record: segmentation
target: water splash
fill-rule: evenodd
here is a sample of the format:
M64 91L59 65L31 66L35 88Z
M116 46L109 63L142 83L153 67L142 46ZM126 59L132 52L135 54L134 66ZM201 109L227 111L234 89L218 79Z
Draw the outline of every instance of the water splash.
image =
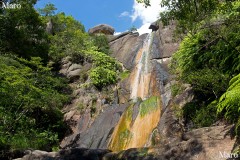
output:
M131 93L130 98L134 100L135 102L138 97L144 99L148 98L149 94L148 95L149 90L150 78L150 61L149 57L151 49L152 40L154 35L153 31L152 33L148 34L143 44L143 45L142 49L138 51L137 57L141 57L136 59L135 61L137 62L135 68L133 72L133 78L131 86Z

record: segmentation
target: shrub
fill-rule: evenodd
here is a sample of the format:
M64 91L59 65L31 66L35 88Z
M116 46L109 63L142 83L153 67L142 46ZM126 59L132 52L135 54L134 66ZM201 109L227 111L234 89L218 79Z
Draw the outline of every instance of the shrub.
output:
M240 133L238 130L238 129L240 125L240 87L240 74L238 74L238 75L232 78L229 83L229 87L225 93L221 96L217 105L217 110L218 114L224 114L224 117L231 122L236 123L236 130L239 135Z
M93 40L94 47L95 46L97 47L97 51L102 52L108 55L110 54L110 49L107 37L105 36L107 35L101 34L100 35L96 35L92 36Z
M90 79L91 77L92 82L96 87L101 88L107 85L112 84L116 82L117 76L116 72L114 72L114 71L107 68L101 67L102 66L98 67L97 67L91 70L90 75Z
M30 61L20 58L14 57L0 56L0 89L1 87L0 97L0 148L7 145L9 149L13 150L18 149L28 149L26 148L51 150L51 147L58 144L59 139L63 138L66 127L63 121L63 115L60 110L61 108L69 99L65 91L68 90L63 79L57 77L52 73L50 68L43 66L39 57L33 57Z

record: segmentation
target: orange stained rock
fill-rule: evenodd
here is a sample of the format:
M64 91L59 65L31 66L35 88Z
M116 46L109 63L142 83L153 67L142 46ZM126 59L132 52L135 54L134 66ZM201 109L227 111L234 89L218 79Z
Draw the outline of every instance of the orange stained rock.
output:
M127 110L122 116L119 122L115 128L113 133L111 137L110 144L109 142L108 148L113 151L118 151L125 150L131 148L138 148L143 147L147 143L150 136L152 132L157 126L160 119L161 109L161 103L158 97L157 99L157 106L152 110L144 115L141 115L139 110L137 117L133 122L132 115L133 109L133 105L129 106Z

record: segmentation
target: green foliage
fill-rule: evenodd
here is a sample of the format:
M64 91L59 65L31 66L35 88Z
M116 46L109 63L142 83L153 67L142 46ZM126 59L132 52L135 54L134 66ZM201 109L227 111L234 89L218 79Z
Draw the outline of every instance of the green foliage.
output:
M217 119L216 109L215 104L210 104L212 105L206 106L205 104L198 101L194 102L187 103L184 107L182 112L184 119L185 117L186 122L193 122L194 126L194 128L205 127L207 127L213 124Z
M236 131L237 131L240 125L240 74L236 75L238 76L233 77L229 83L229 87L225 93L221 96L217 105L217 112L223 114L224 114L225 118L231 122L236 123L237 123L236 127ZM239 130L238 133L239 134L240 134Z
M150 113L158 109L159 106L160 108L159 103L159 98L155 96L153 96L143 101L140 105L140 112L139 110L141 117L142 117L149 113Z
M184 107L184 114L186 118L195 123L195 127L208 126L214 122L217 118L216 105L218 109L218 113L222 113L229 121L236 123L238 122L238 109L237 89L233 89L235 85L231 87L238 78L236 77L230 81L230 88L227 89L229 80L234 76L240 72L240 36L239 23L240 11L239 13L240 6L240 2L234 1L229 2L211 1L197 1L197 8L199 13L204 13L197 16L196 13L191 14L185 9L176 10L172 16L176 18L179 24L187 20L191 23L191 19L197 18L194 23L189 25L184 23L185 31L190 31L181 43L180 48L173 56L171 66L173 73L177 75L178 79L184 83L187 83L191 85L195 93L195 98L194 103L191 103ZM206 11L202 5L205 3L214 3L213 8L209 8L206 4ZM161 2L171 3L171 1L166 0ZM184 4L180 7L188 6L188 4ZM174 6L176 7L175 4L171 4L170 8ZM175 17L178 12L180 17ZM181 15L183 13L187 14L185 16ZM232 97L233 93L236 97Z
M91 81L93 85L100 89L105 86L115 83L117 80L117 71L120 67L116 60L109 56L110 53L109 48L108 41L105 35L101 35L95 36L90 37L87 33L84 32L84 28L83 25L72 18L74 17L66 16L62 13L61 13L52 17L53 22L55 27L54 34L51 38L50 56L52 61L59 63L63 57L70 56L72 62L82 64L86 62L93 64L89 74Z
M126 70L122 72L119 74L119 79L122 80L126 79L130 74L130 71L128 70Z
M109 84L112 84L116 82L116 78L117 78L116 72L115 72L110 69L102 67L97 67L93 69L92 69L90 73L90 77L92 81L93 84L99 88L103 88L101 87L105 86Z
M74 56L79 55L81 50L86 49L87 44L89 39L87 34L83 32L85 31L84 27L81 23L77 21L71 16L67 16L63 13L60 13L56 15L51 17L53 24L54 28L53 31L54 35L50 36L50 44L51 42L49 54L52 61L56 63L59 63L63 57L70 56ZM78 57L74 58L77 59Z
M40 9L38 9L38 12L43 16L51 16L55 14L55 10L57 10L57 8L55 8L55 5L50 3L49 3L47 4L46 4L44 8Z
M93 35L92 38L93 38L93 42L94 46L98 47L97 48L97 51L102 52L108 55L110 54L110 49L107 37L103 34L99 34L101 35Z
M211 102L213 100L220 97L223 92L227 89L228 84L227 84L229 79L228 76L228 75L222 73L217 70L213 70L206 68L204 69L190 72L187 76L182 77L182 81L183 79L185 83L191 84L196 95L198 95L199 99L200 99Z
M151 6L150 1L151 0L137 0L138 3L144 3L145 7Z
M136 30L138 29L134 26L133 26L128 30L132 32L138 31Z
M178 29L181 33L185 33L189 31L193 32L201 21L206 19L215 11L219 4L219 0L180 0L182 1L174 0L162 0L161 2L161 6L165 7L166 11L160 13L161 20L167 25L169 20L177 20L178 24Z
M53 21L54 29L54 34L65 34L63 35L67 36L67 33L68 34L73 33L78 30L82 32L85 32L85 28L80 22L75 20L72 16L68 16L64 14L66 13L60 12L62 13L59 13L51 17ZM67 38L69 37L67 37L65 37ZM70 39L66 39L68 40Z
M178 95L183 92L184 88L180 82L176 82L175 84L171 85L171 92L173 97L177 96Z
M37 56L42 58L45 63L48 59L48 38L45 32L45 25L42 21L38 14L35 10L32 3L25 1L20 1L21 5L21 9L6 9L2 15L0 15L0 24L1 22L0 31L0 52L5 53L13 53L20 56L28 59L32 56Z
M0 90L1 88L0 97L0 148L13 150L16 149L25 149L29 148L38 149L51 150L52 146L57 144L60 138L63 138L64 134L63 130L65 126L63 122L63 115L60 110L61 108L69 99L63 91L67 89L63 79L54 77L50 68L43 66L39 57L33 57L30 61L12 56L0 56Z

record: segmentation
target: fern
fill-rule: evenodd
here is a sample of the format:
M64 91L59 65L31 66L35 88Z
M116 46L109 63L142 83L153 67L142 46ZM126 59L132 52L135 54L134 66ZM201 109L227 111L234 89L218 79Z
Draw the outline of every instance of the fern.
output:
M237 123L236 127L236 131L240 124L240 74L238 74L238 75L232 78L229 83L230 85L230 86L226 92L220 97L219 102L217 106L217 112L218 114L223 113L226 119L234 123Z

